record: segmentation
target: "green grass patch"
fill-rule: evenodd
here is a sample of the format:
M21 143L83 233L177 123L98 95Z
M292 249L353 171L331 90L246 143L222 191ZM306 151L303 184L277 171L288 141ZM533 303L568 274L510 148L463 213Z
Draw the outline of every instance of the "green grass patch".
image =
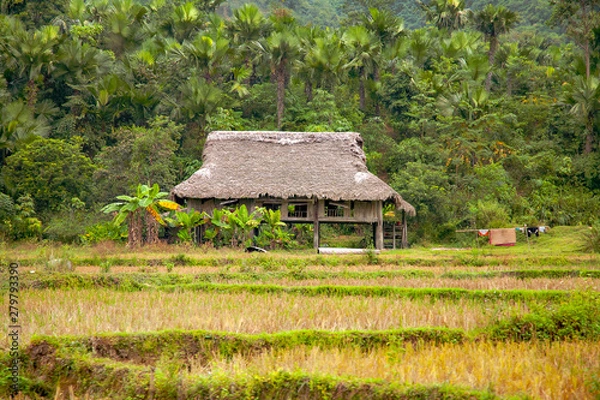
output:
M49 347L39 347L31 350L44 355L44 359L32 359L30 372L38 376L38 393L31 393L28 386L24 388L24 394L38 394L43 390L46 397L54 393L57 387L64 393L68 393L68 386L74 387L76 395L88 398L135 399L179 399L183 398L237 400L245 399L284 400L301 399L305 400L320 399L391 399L406 400L413 399L434 400L451 399L488 400L500 398L489 391L476 390L445 384L419 385L391 382L380 379L364 379L311 374L301 372L275 371L267 375L243 374L232 376L222 374L197 376L185 374L175 363L165 362L156 367L151 367L86 356L65 355L54 352Z
M531 279L548 278L552 279L571 278L600 278L600 270L588 270L566 269L525 269L521 270L493 271L486 271L482 272L478 271L474 272L470 271L449 271L440 275L441 278L462 279L475 279L486 278L509 277L514 277L520 279Z
M502 320L486 329L486 335L492 340L509 340L516 341L539 340L600 340L600 294L592 292L583 292L574 295L571 301L543 306L535 304L531 313Z
M140 364L154 364L162 357L175 357L183 362L188 359L197 358L207 361L215 357L231 357L238 354L246 356L273 349L289 349L298 346L320 347L325 349L353 347L365 351L384 346L399 345L408 342L415 344L422 343L461 343L467 339L466 333L459 329L435 328L406 329L377 331L343 331L337 332L313 330L305 330L264 334L236 334L224 332L204 331L165 331L149 333L121 334L104 334L92 336L81 336L37 337L32 340L30 348L50 346L66 354L91 354L97 357L108 358L118 361L130 361ZM38 350L29 350L34 353Z
M292 286L237 284L195 283L184 285L169 285L158 287L157 290L172 291L200 291L220 293L239 293L246 292L256 294L272 294L283 293L307 296L336 296L340 297L347 296L388 297L414 299L449 300L467 299L480 300L548 301L558 301L567 299L573 294L569 291L549 290L471 290L455 288L408 288L384 286L344 286L332 285L310 286Z
M126 291L135 291L153 287L173 285L183 285L201 282L225 282L232 281L265 282L277 279L308 280L339 279L370 279L402 277L407 278L432 278L436 275L432 271L412 270L380 271L341 271L337 272L329 271L290 270L286 271L262 272L258 271L238 272L223 272L188 274L166 273L129 273L113 274L109 273L93 274L63 273L37 274L24 274L20 281L20 289L42 289L79 288L83 289L98 288L113 288ZM8 281L3 281L0 285L0 291L8 289Z

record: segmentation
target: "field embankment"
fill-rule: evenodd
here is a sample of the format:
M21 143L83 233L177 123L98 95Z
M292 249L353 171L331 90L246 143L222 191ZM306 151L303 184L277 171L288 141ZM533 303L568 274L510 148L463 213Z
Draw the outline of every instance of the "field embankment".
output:
M150 247L134 252L113 245L82 248L25 245L6 250L1 263L19 261L20 361L20 399L89 399L323 399L493 399L497 398L594 399L600 394L600 256L578 252L576 238L560 234L532 240L509 249L488 247L448 250L419 249L370 255L324 256L309 252L256 254L177 247ZM0 398L9 395L9 341L0 339ZM0 283L0 308L6 309L9 301L7 280ZM6 331L9 322L5 318L0 324Z

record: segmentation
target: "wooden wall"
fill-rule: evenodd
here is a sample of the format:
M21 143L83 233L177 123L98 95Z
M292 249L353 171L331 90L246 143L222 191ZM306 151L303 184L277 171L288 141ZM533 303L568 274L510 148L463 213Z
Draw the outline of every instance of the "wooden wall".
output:
M250 213L257 207L262 207L266 205L279 205L282 217L282 221L289 222L305 222L310 223L314 221L315 203L315 199L303 199L299 198L291 199L282 199L261 198L257 199L241 199L236 201L221 199L187 199L187 205L199 211L203 211L210 213L216 208L234 207L245 204ZM338 212L327 212L327 206L330 202L325 199L318 202L317 206L318 212L318 220L322 222L351 223L374 223L378 222L379 218L378 202L356 201L343 201L331 202L338 206ZM306 207L306 216L294 216L290 211L290 206L294 206L298 209L305 205Z

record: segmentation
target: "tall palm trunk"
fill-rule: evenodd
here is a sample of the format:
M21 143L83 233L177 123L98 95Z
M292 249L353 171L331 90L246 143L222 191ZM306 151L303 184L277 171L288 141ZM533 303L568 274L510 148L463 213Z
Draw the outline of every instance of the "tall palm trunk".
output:
M26 89L26 93L27 103L30 108L34 107L37 101L38 88L35 81L31 79L27 82Z
M490 36L490 47L488 53L488 57L489 65L490 69L487 74L485 84L486 91L491 91L493 65L495 61L495 57L498 47L498 38L495 36Z
M361 111L365 111L366 105L366 93L365 83L367 79L366 69L363 67L360 68L359 87L359 107Z
M305 94L307 98L308 103L309 102L313 100L313 85L311 80L309 79L307 79L305 83L305 88L304 86L305 92Z
M281 131L284 114L285 108L284 100L285 100L286 66L285 60L278 63L275 67L275 74L277 89L277 129Z
M584 154L589 154L592 152L594 137L593 138L594 122L594 118L593 114L590 114L587 119L586 124L586 138L584 150Z

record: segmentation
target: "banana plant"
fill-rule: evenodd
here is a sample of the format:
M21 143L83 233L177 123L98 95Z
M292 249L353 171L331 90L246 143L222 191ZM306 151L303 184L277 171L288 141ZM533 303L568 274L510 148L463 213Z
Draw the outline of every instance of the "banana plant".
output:
M112 223L119 225L126 221L128 226L128 246L133 247L141 245L144 241L144 226L146 229L145 243L154 243L158 241L158 224L165 226L166 222L159 212L161 209L170 210L177 210L180 205L164 198L168 196L168 192L161 192L157 183L151 187L141 184L136 187L136 192L133 196L123 195L115 197L120 201L109 204L102 209L103 212L109 214L116 213Z
M272 249L279 247L287 247L292 244L292 235L283 228L287 225L281 221L281 210L263 210L263 224L261 232L257 241L262 245L268 246Z
M206 213L202 212L202 213L190 208L187 212L181 211L175 211L175 220L177 224L181 229L178 231L177 235L181 242L186 243L192 242L193 238L192 233L192 229L198 226L202 225L206 223Z
M254 228L258 227L262 220L262 209L258 208L251 213L249 213L246 205L242 205L233 211L228 211L228 219L233 230L233 234L231 240L231 245L235 246L242 242L246 246L251 244L250 234Z
M205 230L204 237L206 239L212 241L215 247L219 247L223 241L223 233L231 230L231 225L229 224L227 212L226 210L214 209L212 215L206 214L204 215L205 223L211 226Z

